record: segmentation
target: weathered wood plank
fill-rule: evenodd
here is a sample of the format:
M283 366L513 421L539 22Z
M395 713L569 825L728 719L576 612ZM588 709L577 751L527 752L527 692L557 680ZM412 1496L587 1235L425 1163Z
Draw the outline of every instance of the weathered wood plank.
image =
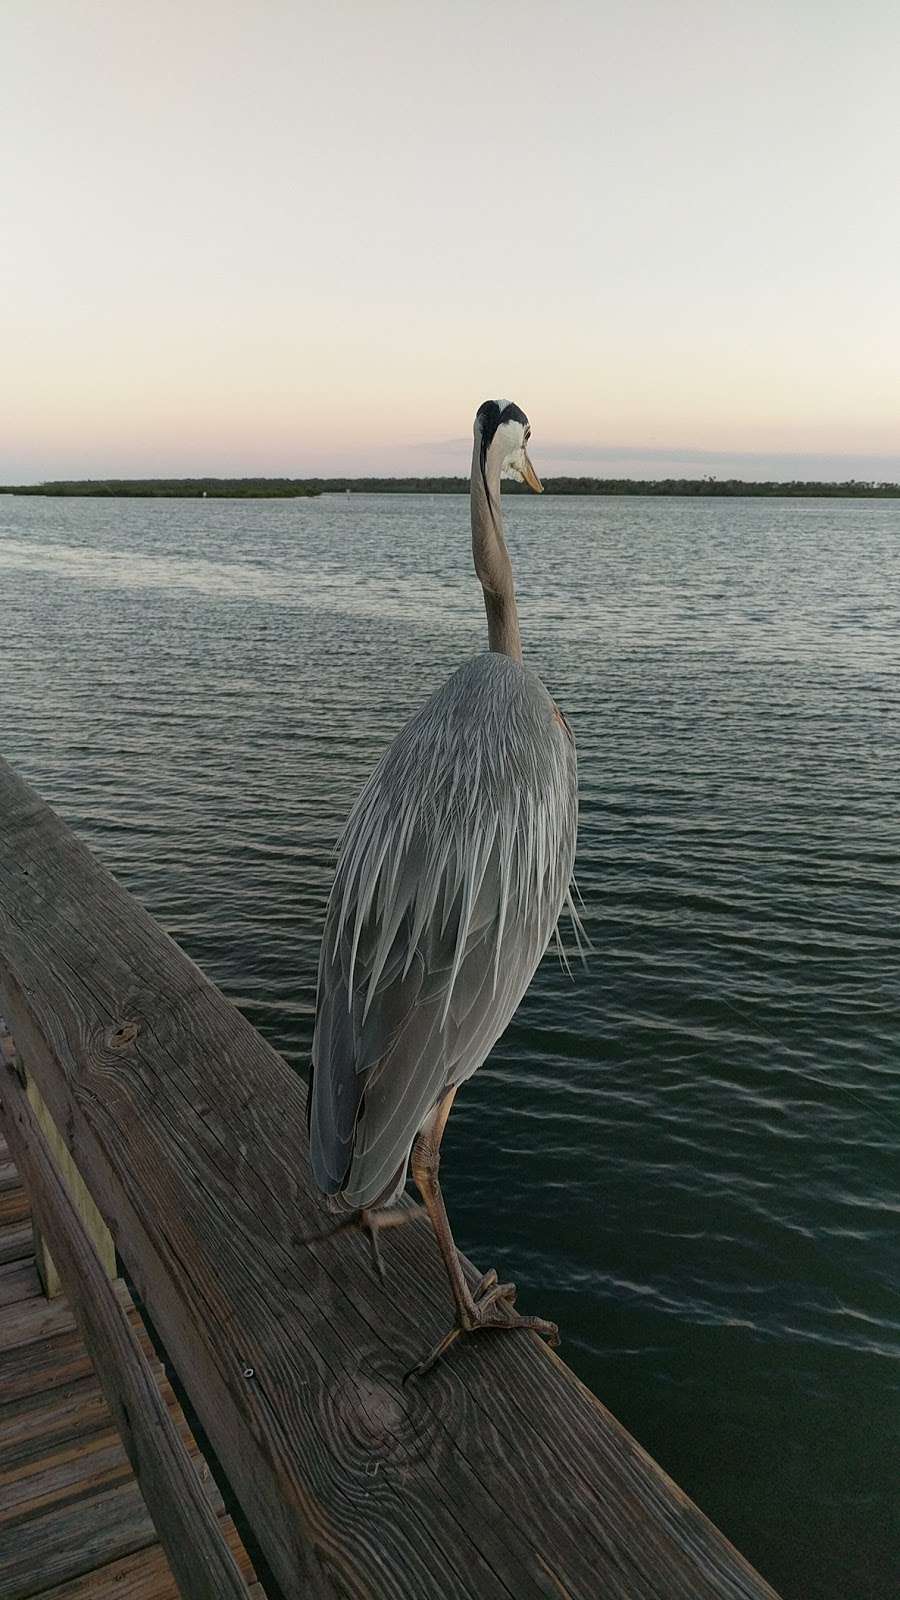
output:
M217 1495L204 1463L200 1482L187 1449L164 1404L114 1286L109 1281L84 1222L56 1168L28 1096L15 1069L7 1066L0 1088L6 1134L74 1310L131 1465L155 1521L158 1534L186 1600L246 1600L246 1587L232 1556L220 1537L215 1506L210 1506L210 1494Z
M55 1335L70 1331L75 1325L75 1319L68 1305L59 1299L49 1304L42 1296L7 1308L0 1322L0 1353L43 1341Z
M33 1260L27 1259L0 1265L0 1308L39 1296L41 1292L41 1284Z
M44 1102L36 1083L31 1079L27 1084L28 1097L51 1151L57 1169L94 1245L105 1271L110 1278L115 1278L117 1271L114 1248L111 1237L56 1125ZM40 1282L47 1297L54 1298L62 1293L61 1281L36 1220L32 1217L33 1252ZM14 1038L6 1030L5 1020L0 1018L0 1059L22 1071L21 1064L17 1063ZM8 1159L0 1163L0 1192L23 1187L13 1162ZM8 1154L5 1139L4 1150Z
M40 1600L180 1600L179 1590L161 1546L157 1544L125 1557L88 1574L43 1592ZM233 1523L226 1517L221 1519L222 1534L239 1565L245 1579L252 1578L252 1568ZM248 1600L266 1600L261 1587L253 1582L248 1590Z
M8 1402L14 1402L30 1396L68 1387L91 1374L93 1368L80 1335L75 1328L68 1332L48 1339L0 1352L0 1392ZM152 1356L154 1352L145 1331L137 1326L139 1319L135 1311L129 1314L145 1355Z
M26 1192L22 1187L17 1187L0 1194L0 1228L18 1224L30 1218L31 1212L30 1201Z
M57 1388L37 1394L27 1394L0 1406L0 1463L10 1470L59 1449L70 1441L85 1437L112 1425L112 1418L96 1376L92 1374L61 1389ZM174 1395L159 1362L150 1362L151 1371L166 1406L174 1405Z
M119 1437L111 1423L106 1429L71 1441L52 1452L0 1472L0 1528L60 1505L128 1480L131 1476L130 1467Z
M33 1256L31 1223L26 1221L0 1228L0 1263L18 1261Z
M0 1526L32 1518L36 1512L86 1496L131 1478L131 1466L120 1437L110 1417L107 1427L91 1434L83 1434L25 1463L19 1462L0 1471ZM171 1422L188 1452L211 1506L217 1516L224 1510L218 1489L180 1411L176 1410Z
M341 1237L305 1248L300 1237L322 1223L307 1177L304 1086L38 799L0 763L0 987L17 1042L89 1185L288 1600L352 1595L357 1600L570 1596L568 1600L771 1600L772 1591L553 1355L528 1335L474 1339L422 1381L403 1385L402 1375L445 1328L450 1309L442 1268L427 1227L417 1220L387 1240L388 1292L373 1279L360 1241Z
M79 1335L74 1330L39 1343L0 1352L0 1393L11 1402L32 1395L67 1386L91 1374L91 1364Z
M42 1297L20 1301L6 1308L0 1322L0 1353L45 1340L55 1335L67 1332L76 1326L76 1319L71 1307L65 1300L59 1299L49 1302ZM131 1304L126 1285L119 1279L114 1287L118 1302L126 1307ZM0 1095L6 1086L0 1079Z
M56 1170L94 1248L103 1269L110 1279L115 1279L117 1274L115 1250L111 1236L78 1170L34 1079L26 1074L27 1096L48 1146ZM62 1294L62 1282L36 1217L33 1221L34 1246L37 1269L46 1296L50 1299Z
M28 1600L51 1586L92 1572L96 1568L157 1542L155 1529L137 1483L133 1480L99 1493L86 1502L80 1501L41 1514L22 1525L0 1528L0 1593L4 1600Z

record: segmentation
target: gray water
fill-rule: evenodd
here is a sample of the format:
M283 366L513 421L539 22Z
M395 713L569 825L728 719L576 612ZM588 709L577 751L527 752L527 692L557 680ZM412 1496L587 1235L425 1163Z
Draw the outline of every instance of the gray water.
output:
M570 980L549 955L508 1034L458 1100L445 1143L446 1191L459 1242L479 1264L516 1278L522 1307L560 1322L565 1359L789 1600L893 1600L898 1591L898 1181L900 582L900 508L891 502L512 499L506 503L526 653L568 715L578 739L582 808L577 871L594 952ZM313 1020L317 952L337 833L376 756L431 689L485 642L482 606L467 552L467 507L463 498L336 496L303 502L0 500L0 751L48 798L289 1061L305 1071Z

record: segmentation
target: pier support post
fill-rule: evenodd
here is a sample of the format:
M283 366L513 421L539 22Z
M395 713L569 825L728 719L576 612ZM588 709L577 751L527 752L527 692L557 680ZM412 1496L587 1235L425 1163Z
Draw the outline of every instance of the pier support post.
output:
M52 1155L56 1169L88 1234L107 1277L113 1281L117 1275L115 1249L111 1235L102 1218L40 1093L37 1083L29 1074L2 1017L0 1017L0 1057L13 1067L25 1088L28 1099ZM36 1268L46 1297L53 1298L63 1293L63 1286L37 1219L33 1213L32 1227Z

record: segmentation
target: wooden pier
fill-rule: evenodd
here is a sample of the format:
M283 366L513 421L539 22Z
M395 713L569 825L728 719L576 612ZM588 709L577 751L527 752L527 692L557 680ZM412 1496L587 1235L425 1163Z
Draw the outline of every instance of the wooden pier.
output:
M0 1134L0 1597L4 1600L172 1600L180 1593L70 1305L63 1293L48 1300L37 1269L31 1207L4 1137ZM117 1279L113 1291L121 1315L133 1329L153 1382L191 1461L214 1515L221 1518L222 1537L239 1567L247 1600L266 1600L237 1533L123 1282ZM0 1059L8 1066L13 1060L13 1042L0 1028Z
M58 1268L112 1411L106 1412L67 1307L37 1293L25 1199L4 1153L7 1207L0 1272L0 1344L26 1388L0 1392L0 1450L17 1441L0 1480L0 1534L5 1483L22 1506L29 1472L46 1500L30 1502L30 1551L14 1537L8 1577L0 1564L0 1600L38 1595L153 1600L179 1592L193 1600L246 1594L253 1575L121 1282L112 1284L102 1265L104 1229L147 1311L265 1564L268 1600L735 1600L776 1600L774 1592L551 1351L532 1334L488 1335L467 1341L425 1378L404 1384L402 1377L445 1328L450 1301L440 1259L424 1219L392 1232L384 1246L388 1283L379 1285L359 1239L340 1235L310 1247L301 1241L324 1221L306 1164L305 1085L10 768L0 761L0 1002L26 1073L0 1065L0 1092L10 1141L39 1223L37 1246L45 1277ZM101 1572L124 1562L117 1586L101 1588L83 1574L44 1577L59 1518L86 1515L95 1501L120 1537L140 1521L142 1542L95 1562ZM82 1482L81 1511L52 1510L53 1484ZM79 1198L75 1170L99 1210ZM138 1552L150 1577L131 1578ZM110 1414L122 1433L122 1450L111 1439Z

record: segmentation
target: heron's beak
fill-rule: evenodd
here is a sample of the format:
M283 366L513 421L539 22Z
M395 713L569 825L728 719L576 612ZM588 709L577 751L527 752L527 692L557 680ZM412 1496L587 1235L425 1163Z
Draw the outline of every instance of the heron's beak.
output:
M521 467L522 476L525 482L533 492L539 494L543 492L543 486L526 452L523 452L523 459Z

